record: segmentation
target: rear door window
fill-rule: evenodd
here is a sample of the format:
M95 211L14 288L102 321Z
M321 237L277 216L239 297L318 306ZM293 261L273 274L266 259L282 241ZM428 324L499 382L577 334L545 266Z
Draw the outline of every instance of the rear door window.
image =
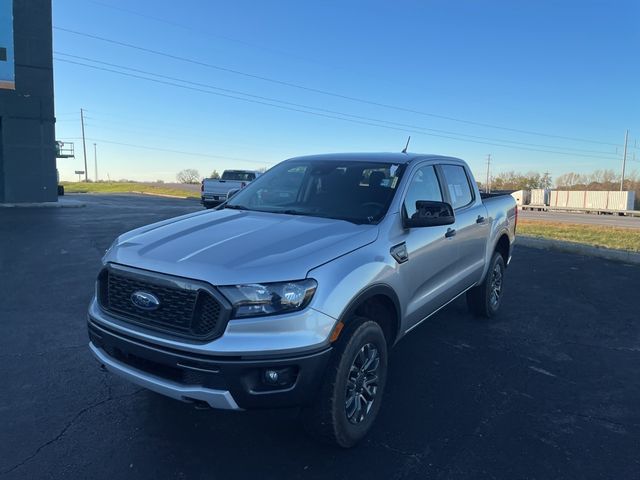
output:
M452 207L456 209L469 205L473 200L473 196L469 182L464 167L457 165L445 165L447 164L441 166L443 172L446 185L451 201Z

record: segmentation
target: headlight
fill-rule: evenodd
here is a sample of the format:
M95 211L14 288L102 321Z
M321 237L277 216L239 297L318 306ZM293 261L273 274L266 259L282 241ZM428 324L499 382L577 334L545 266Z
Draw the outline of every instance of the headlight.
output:
M317 282L311 278L298 281L275 283L239 285L219 287L219 289L233 305L233 318L241 318L277 314L300 310L307 306L316 290Z

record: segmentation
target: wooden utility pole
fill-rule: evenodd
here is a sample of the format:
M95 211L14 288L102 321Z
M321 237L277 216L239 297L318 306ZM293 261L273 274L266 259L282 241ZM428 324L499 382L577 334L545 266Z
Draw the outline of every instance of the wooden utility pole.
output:
M490 193L490 168L491 154L487 154L487 171L486 176L485 193Z
M81 119L82 136L83 148L84 163L85 177L85 182L88 182L88 173L87 162L86 147L85 138L84 117L83 110L82 108L80 109Z
M95 175L95 182L98 182L99 177L98 176L98 172L97 153L97 147L95 142L94 145L94 157Z
M629 130L627 129L625 133L624 149L623 156L622 170L620 187L620 191L623 191L626 165L627 147Z

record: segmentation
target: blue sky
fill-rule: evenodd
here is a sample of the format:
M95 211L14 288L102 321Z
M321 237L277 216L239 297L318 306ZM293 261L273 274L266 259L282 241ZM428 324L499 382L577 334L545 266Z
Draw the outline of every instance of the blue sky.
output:
M492 154L492 171L550 171L553 176L569 171L588 171L607 168L619 171L625 128L640 148L640 65L638 61L640 3L633 1L522 1L325 1L321 2L193 1L57 0L54 4L55 83L58 138L76 142L76 151L81 153L79 108L85 108L89 174L93 178L93 142L97 143L101 178L172 181L182 168L197 168L203 176L214 169L267 167L290 156L334 151L399 151L411 134L411 151L454 155L468 160L479 179L484 178L486 154ZM149 75L93 62L94 60L171 77L154 79L193 88L198 91L89 68L86 64L150 78ZM83 168L81 156L57 162L62 179L74 180L73 171ZM170 54L171 58L71 33L64 28ZM214 92L274 104L280 108L212 94L210 86L228 90ZM277 83L278 81L334 94L328 95ZM263 80L223 70L228 69L276 81ZM630 155L640 160L640 149L631 147ZM630 162L628 169L640 171L640 162ZM339 96L392 106L388 108ZM512 130L542 133L555 136L535 135Z

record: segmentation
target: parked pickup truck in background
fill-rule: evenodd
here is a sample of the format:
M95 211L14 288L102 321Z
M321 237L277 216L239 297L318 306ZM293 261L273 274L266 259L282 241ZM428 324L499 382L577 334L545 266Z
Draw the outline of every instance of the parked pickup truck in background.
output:
M482 198L469 167L460 159L430 155L382 153L378 154L339 154L299 157L280 163L231 198L221 209L194 213L146 226L121 235L106 252L88 314L90 349L104 368L137 384L173 398L203 406L236 410L299 405L305 427L318 438L343 447L351 447L366 435L380 410L388 372L388 349L429 317L465 293L470 311L487 318L497 313L503 296L505 270L511 258L517 219L515 200L509 195Z
M226 201L228 193L232 191L237 191L243 188L262 174L260 172L247 170L225 170L220 179L203 179L201 186L201 202L205 208L212 208Z

